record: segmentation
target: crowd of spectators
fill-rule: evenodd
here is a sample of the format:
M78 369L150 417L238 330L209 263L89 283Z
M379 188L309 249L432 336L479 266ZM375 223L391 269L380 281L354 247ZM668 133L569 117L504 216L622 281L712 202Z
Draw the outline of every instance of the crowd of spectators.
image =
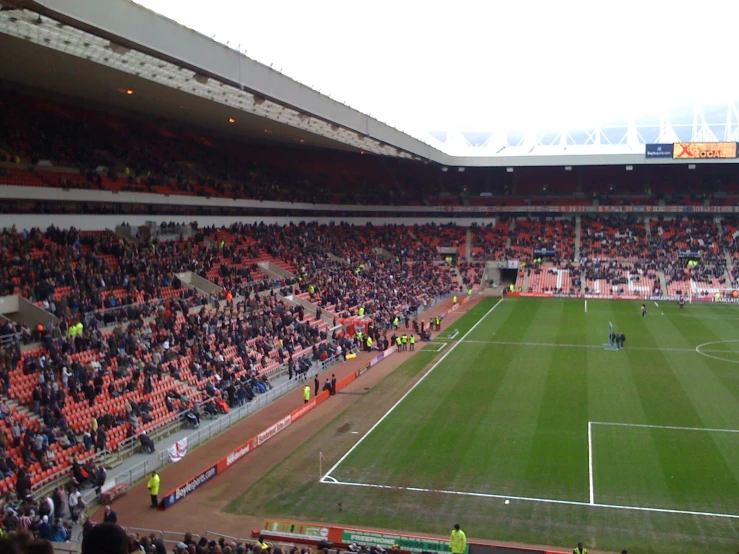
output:
M510 231L511 243L506 253L508 258L527 263L533 260L545 257L556 263L565 263L574 259L575 239L575 223L574 218L552 218L546 217L532 218L517 218L514 228Z
M580 254L581 258L594 260L607 259L614 259L626 261L636 261L645 259L650 255L646 237L646 227L643 219L637 216L596 216L583 215L581 221L581 245Z
M286 301L289 293L303 294L340 318L356 314L360 308L384 329L398 315L413 313L420 306L459 288L449 269L432 262L431 251L403 227L236 226L228 229L200 228L192 239L145 243L123 239L110 232L89 233L51 228L46 232L5 230L0 239L8 263L2 265L4 294L20 293L59 318L30 329L6 319L0 322L7 344L3 347L0 380L4 393L29 407L32 415L26 419L8 408L0 438L13 444L0 459L1 488L14 491L21 483L17 471L24 467L32 477L32 486L57 471L74 465L74 458L114 449L123 442L137 438L148 448L147 432L160 423L185 415L199 425L200 415L215 415L253 399L271 388L270 371L285 363L292 377L304 375L311 363L349 352L364 345L331 332L328 318ZM185 269L212 278L225 289L213 294L199 294L181 284L176 274ZM294 270L296 277L283 279L267 278L253 261L260 258ZM21 353L20 343L37 344ZM19 332L22 340L11 340Z
M18 487L18 469L28 469L35 483L51 471L69 466L73 456L111 449L146 432L162 421L193 413L216 414L249 401L270 389L270 371L285 364L293 377L306 373L305 360L318 361L365 345L339 338L329 330L341 320L359 315L371 318L373 329L388 330L396 317L411 317L422 305L480 282L484 265L459 263L461 281L444 261L444 247L467 248L468 228L447 225L397 226L304 225L236 225L226 228L165 226L171 241L126 240L112 232L89 233L54 228L26 231L4 230L0 236L5 263L0 266L0 294L20 293L59 318L33 328L5 319L0 320L0 386L4 393L31 408L30 419L0 403L3 420L0 440L12 443L0 460L0 490ZM661 219L651 222L649 241L645 221L628 217L583 218L582 259L574 261L575 227L573 219L525 219L484 228L471 228L472 242L484 252L501 250L510 239L514 246L508 251L528 261L529 278L549 290L589 291L598 280L621 292L646 288L659 292L659 271L664 273L668 286L682 290L693 281L719 286L728 284L724 250L735 240L728 227L723 238L713 220ZM203 294L183 285L176 275L191 270L223 288ZM548 277L538 278L537 248L555 250L555 255L546 257ZM293 293L321 308L313 314L285 299ZM257 264L265 261L293 276L279 277ZM688 269L679 250L702 260ZM22 354L20 344L39 346Z

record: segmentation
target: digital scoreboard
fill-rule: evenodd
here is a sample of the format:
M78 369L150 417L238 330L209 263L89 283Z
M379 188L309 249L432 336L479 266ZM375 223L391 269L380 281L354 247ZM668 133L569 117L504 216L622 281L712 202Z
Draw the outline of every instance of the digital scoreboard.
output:
M733 142L717 142L713 143L674 143L672 157L675 159L729 159L737 157L737 143Z

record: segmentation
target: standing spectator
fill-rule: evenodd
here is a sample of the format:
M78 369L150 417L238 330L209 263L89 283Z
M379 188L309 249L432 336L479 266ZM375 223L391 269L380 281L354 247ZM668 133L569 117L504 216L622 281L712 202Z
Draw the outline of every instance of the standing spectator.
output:
M332 374L331 383L331 395L335 395L336 393L336 382L337 382L335 374Z
M160 485L160 477L156 471L152 471L151 476L148 482L147 487L150 494L151 504L152 508L158 508L158 496Z
M103 427L100 427L98 430L96 440L95 451L97 452L105 450L107 438L106 433Z
M68 496L68 503L72 521L77 522L79 515L84 508L84 504L81 498L81 494L79 491L78 487L74 486L72 490Z
M111 523L116 524L118 519L117 515L110 505L106 505L104 510L103 523Z
M459 524L455 524L453 529L450 535L450 549L452 554L464 554L466 547L466 537L465 533L461 529Z

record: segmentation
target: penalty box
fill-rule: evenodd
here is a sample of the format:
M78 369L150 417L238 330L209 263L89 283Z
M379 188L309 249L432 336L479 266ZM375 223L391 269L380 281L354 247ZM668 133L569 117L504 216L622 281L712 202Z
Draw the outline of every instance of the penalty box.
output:
M639 506L657 511L666 510L687 513L700 513L722 517L738 517L736 499L739 494L739 430L693 427L603 422L588 422L588 460L590 495L590 505Z

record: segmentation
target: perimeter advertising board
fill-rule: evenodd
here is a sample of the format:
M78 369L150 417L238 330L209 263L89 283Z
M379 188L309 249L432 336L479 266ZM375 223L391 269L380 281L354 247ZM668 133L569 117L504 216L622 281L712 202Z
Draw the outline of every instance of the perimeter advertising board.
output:
M673 144L646 144L645 155L646 158L673 158Z
M391 550L394 545L398 545L401 551L408 552L429 552L435 554L449 554L449 541L441 540L431 538L411 537L375 532L345 529L342 533L341 544L355 544L368 547L377 546L386 550ZM465 554L469 554L469 544L465 549Z
M160 502L159 509L166 509L183 499L200 487L215 477L218 473L218 464L215 464L189 480L166 495Z
M263 530L294 538L301 538L311 540L330 540L329 534L331 529L327 526L316 524L277 520L265 520L264 526Z
M675 143L673 146L673 159L731 159L737 157L737 142L716 142L714 143Z

